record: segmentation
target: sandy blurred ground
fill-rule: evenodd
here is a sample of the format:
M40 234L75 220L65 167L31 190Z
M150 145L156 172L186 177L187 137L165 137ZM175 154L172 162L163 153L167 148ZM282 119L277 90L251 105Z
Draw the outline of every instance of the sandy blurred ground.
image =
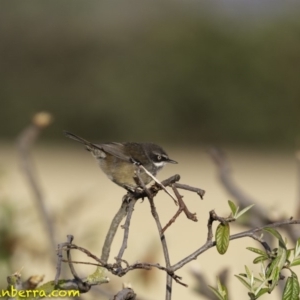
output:
M109 223L120 206L123 190L109 181L96 165L92 157L78 145L62 146L37 146L33 152L33 157L42 189L46 198L48 208L54 220L57 242L65 242L67 234L73 234L77 245L87 248L92 252L99 255ZM166 233L172 265L198 248L206 241L206 226L209 210L214 209L220 215L227 216L229 212L227 200L232 198L226 192L218 181L216 168L208 154L202 149L177 149L170 147L165 147L171 158L179 161L179 165L169 165L157 177L162 180L176 173L181 174L181 182L205 189L207 194L202 202L195 194L183 191L184 199L191 211L197 213L199 221L195 223L187 220L182 214ZM45 281L52 280L55 274L55 267L48 258L48 253L55 250L50 249L42 222L34 204L30 190L19 170L17 154L13 144L0 144L0 202L6 201L15 207L14 229L21 240L14 255L13 269L18 270L24 265L24 277L34 274L45 274ZM235 179L242 189L265 205L273 215L291 217L296 206L297 190L297 170L293 153L278 153L266 151L252 151L240 149L225 149L232 165ZM251 240L242 240L232 241L228 252L223 256L219 255L215 249L210 250L177 272L189 286L188 288L173 283L173 299L204 299L194 292L195 282L190 273L191 268L198 269L204 272L210 284L215 286L215 276L221 268L229 267L231 278L229 288L233 299L239 299L241 294L245 300L246 290L233 275L244 271L244 264L248 265L252 271L258 272L260 268L251 264L254 257L245 247L258 245ZM129 241L124 257L130 263L137 261L163 262L160 244L154 221L151 217L148 201L136 205L132 220ZM122 282L131 282L136 293L146 299L164 299L165 289L165 273L154 270L149 272L133 271L121 279L110 275L111 283L104 288L114 291L121 289ZM163 225L171 218L176 210L172 200L161 192L155 201ZM110 261L117 255L122 237L121 228L114 243ZM79 272L83 276L90 274L94 268L78 265ZM91 261L82 255L74 255L74 259ZM261 299L277 299L277 295L273 294ZM233 227L232 233L239 232L245 228ZM82 297L89 300L92 294L86 294Z

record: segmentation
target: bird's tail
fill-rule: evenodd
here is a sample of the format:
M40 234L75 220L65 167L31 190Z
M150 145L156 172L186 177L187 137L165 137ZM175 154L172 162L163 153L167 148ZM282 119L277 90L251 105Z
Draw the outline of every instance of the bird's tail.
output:
M83 144L89 148L87 149L91 148L94 148L95 146L95 145L88 141L74 134L64 130L63 133L64 131L65 136L67 136L67 137Z

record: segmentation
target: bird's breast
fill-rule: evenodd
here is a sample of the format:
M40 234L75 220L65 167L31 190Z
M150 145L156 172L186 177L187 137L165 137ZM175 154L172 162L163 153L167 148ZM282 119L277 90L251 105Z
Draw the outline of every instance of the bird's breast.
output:
M134 188L138 186L135 180L136 176L136 172L138 168L138 166L107 154L105 158L99 159L98 160L99 165L102 170L107 176L111 180L117 184L121 186L129 186ZM144 183L147 184L151 182L152 178L146 174L143 170L140 170L140 176ZM150 169L145 166L145 167L151 174L155 175L156 172Z

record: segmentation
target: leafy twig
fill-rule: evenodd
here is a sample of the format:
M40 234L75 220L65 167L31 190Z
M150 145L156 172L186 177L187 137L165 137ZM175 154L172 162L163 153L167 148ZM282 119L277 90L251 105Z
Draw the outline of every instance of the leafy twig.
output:
M207 240L205 244L191 254L186 257L170 267L171 270L175 272L177 270L181 268L188 263L193 260L197 259L198 256L214 246L216 246L216 242L211 240L213 236L212 231L212 225L213 221L218 219L214 211L210 211L210 217L208 221L208 229ZM258 236L256 234L261 232L264 229L268 227L274 228L283 226L287 225L300 224L300 220L287 219L289 220L285 220L268 224L263 226L252 229L239 233L230 236L228 240L232 240L246 237L250 237L261 243L265 250L270 249L262 239Z

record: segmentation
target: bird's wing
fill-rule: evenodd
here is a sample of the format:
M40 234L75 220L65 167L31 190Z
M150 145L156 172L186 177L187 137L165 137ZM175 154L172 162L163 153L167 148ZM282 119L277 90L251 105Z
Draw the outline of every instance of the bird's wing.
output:
M102 151L118 158L124 161L131 162L129 163L133 163L135 162L132 157L125 154L124 153L124 145L120 143L95 144L90 142L74 134L64 130L64 134L68 137L83 144L87 147L87 149L91 151L94 147L94 149L98 149Z
M104 144L98 145L92 144L103 151L120 159L128 162L133 163L133 161L132 157L125 154L124 153L124 145L120 143L107 143L109 144Z

